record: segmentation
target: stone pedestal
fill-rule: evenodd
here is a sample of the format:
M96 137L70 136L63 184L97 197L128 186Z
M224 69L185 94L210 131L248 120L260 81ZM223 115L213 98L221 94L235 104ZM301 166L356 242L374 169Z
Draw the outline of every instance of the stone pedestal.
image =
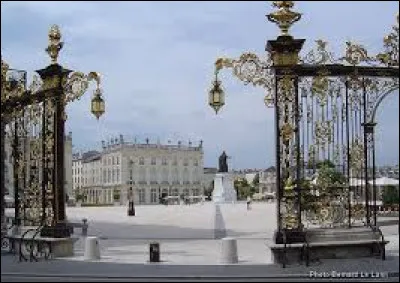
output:
M235 189L234 188L234 180L233 176L229 173L217 173L214 180L214 188L212 198L215 203L229 203L236 202L237 200L237 194Z

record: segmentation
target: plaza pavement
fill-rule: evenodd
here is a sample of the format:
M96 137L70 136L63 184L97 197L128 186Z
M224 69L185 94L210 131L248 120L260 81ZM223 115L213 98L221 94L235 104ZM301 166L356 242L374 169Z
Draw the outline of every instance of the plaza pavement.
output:
M246 209L246 204L240 202L235 204L227 204L215 205L211 203L198 204L189 206L183 205L160 206L156 205L136 206L136 216L132 217L127 216L125 206L114 207L68 208L67 213L69 221L79 221L83 218L87 218L89 225L88 235L98 236L100 240L102 262L135 263L147 263L149 255L149 242L156 241L160 243L162 264L211 265L219 264L221 237L233 237L237 239L239 264L272 264L272 259L270 250L268 246L272 243L273 234L276 226L276 203L253 203L251 211ZM385 238L391 242L386 246L388 255L399 255L398 225L382 226ZM84 244L84 238L80 237L75 250L75 257L68 259L77 260L83 260ZM80 233L78 228L76 236Z
M80 237L75 246L75 256L44 263L26 263L14 264L16 258L2 256L2 278L10 277L16 280L16 275L26 274L30 271L36 275L34 282L47 281L39 274L49 272L55 276L68 276L76 278L89 274L87 278L104 277L112 277L116 280L123 281L141 277L152 278L170 276L185 277L212 278L217 277L222 280L242 276L256 281L261 278L270 278L275 276L282 278L289 275L306 277L312 271L330 271L353 272L358 271L391 273L398 277L399 252L398 223L393 226L393 221L387 226L381 226L385 237L390 242L387 246L387 261L378 259L334 260L312 263L310 267L295 265L284 269L271 263L271 254L267 244L271 243L276 225L276 203L253 203L252 209L248 211L245 203L225 204L217 206L212 203L191 205L178 205L164 206L156 205L136 206L136 216L128 217L126 206L96 207L67 207L67 217L69 221L79 222L84 218L88 219L89 226L88 235L100 237L101 259L93 262L85 262L83 257L85 237L80 236L80 229L76 229L74 236ZM223 265L219 264L221 237L233 237L237 239L238 246L239 264L233 265ZM159 242L161 250L161 263L149 264L149 244L152 240ZM380 218L381 222L388 219Z

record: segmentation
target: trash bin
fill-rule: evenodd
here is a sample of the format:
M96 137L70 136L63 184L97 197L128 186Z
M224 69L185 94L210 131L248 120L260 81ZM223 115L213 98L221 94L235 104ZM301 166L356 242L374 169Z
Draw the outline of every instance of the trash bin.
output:
M150 262L159 262L160 260L160 247L159 243L155 242L151 243L150 244Z

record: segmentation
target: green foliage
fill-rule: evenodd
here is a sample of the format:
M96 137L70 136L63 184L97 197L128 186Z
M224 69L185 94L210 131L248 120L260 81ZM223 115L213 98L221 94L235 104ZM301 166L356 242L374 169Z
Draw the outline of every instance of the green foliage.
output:
M254 187L258 187L259 185L259 179L260 177L258 172L254 177L252 183L252 184Z
M387 206L391 206L395 204L399 204L399 189L397 186L389 185L383 188L382 200L384 205Z
M334 169L335 168L335 164L332 161L328 160L323 160L325 161L320 161L316 163L316 167L317 169L326 168L330 168Z
M250 186L246 178L239 178L234 181L234 187L237 193L238 200L239 199L245 199L249 196L251 196L253 195L255 190L253 186Z
M86 200L87 196L85 193L78 189L78 190L75 191L75 199L78 203L78 201L82 202Z

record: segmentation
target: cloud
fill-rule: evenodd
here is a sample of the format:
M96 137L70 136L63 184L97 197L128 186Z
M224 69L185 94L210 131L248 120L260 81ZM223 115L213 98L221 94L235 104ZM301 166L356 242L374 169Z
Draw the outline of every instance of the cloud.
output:
M149 1L135 2L106 1L64 2L2 1L1 6L1 26L2 56L13 66L32 72L50 63L44 50L47 44L47 30L54 23L60 24L65 44L60 56L60 62L68 68L86 72L97 71L102 74L104 95L106 99L106 113L98 122L90 113L90 102L93 88L80 100L68 106L67 131L72 130L75 148L100 147L100 140L123 134L132 139L136 137L142 141L147 137L154 141L180 140L184 142L204 140L205 154L205 165L215 165L217 157L223 149L233 155L232 166L240 168L266 167L275 163L274 112L263 105L264 90L244 85L227 70L221 74L226 95L226 105L217 117L207 103L207 95L213 76L213 62L220 56L237 57L244 51L254 52L263 58L266 40L275 38L279 29L266 21L265 14L272 10L267 3L254 1L230 2L153 2ZM303 13L303 19L292 28L296 36L307 39L305 49L309 49L315 40L322 37L331 43L330 49L337 53L342 53L345 40L352 38L364 43L374 52L380 48L382 38L393 23L398 6L396 2L367 2L363 4L363 11L357 14L353 12L360 5L352 2L306 2L298 2L298 10ZM398 95L389 105L385 104L381 120L384 121L380 135L386 146L379 148L382 163L398 163L398 132L391 131L392 126L398 128Z

